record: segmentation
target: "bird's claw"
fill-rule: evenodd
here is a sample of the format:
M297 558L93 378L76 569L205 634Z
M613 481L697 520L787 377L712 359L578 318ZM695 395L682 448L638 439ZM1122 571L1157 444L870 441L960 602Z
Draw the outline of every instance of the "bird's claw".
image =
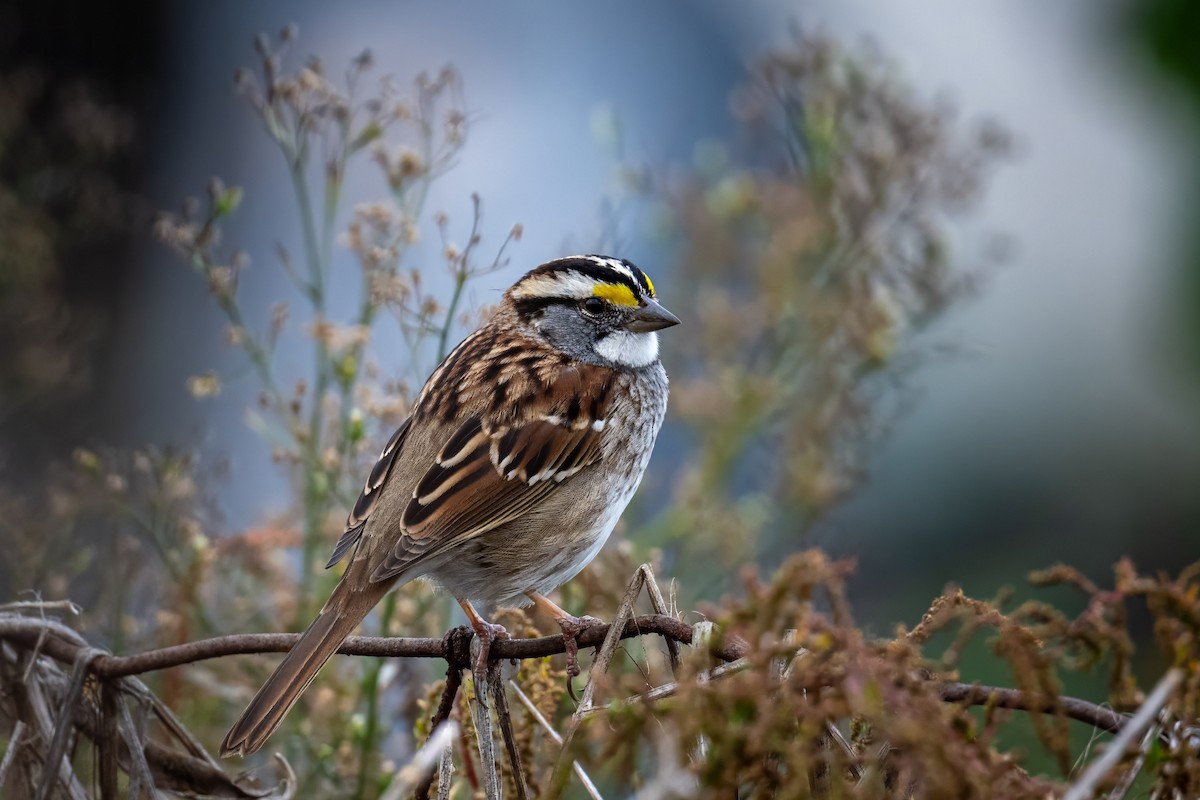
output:
M480 620L479 623L472 623L472 627L480 642L480 652L472 669L477 683L482 680L486 680L486 673L490 657L490 647L493 641L510 638L506 629L501 625Z
M597 618L585 615L581 617L572 616L560 618L557 621L562 631L567 662L568 680L569 688L571 679L581 674L577 656L578 651L577 636L592 625L603 624L603 622ZM574 692L570 691L573 698Z

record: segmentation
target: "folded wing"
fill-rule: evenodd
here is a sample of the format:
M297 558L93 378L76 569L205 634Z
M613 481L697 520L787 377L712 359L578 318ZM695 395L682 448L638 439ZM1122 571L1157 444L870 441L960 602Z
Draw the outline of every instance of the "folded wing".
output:
M604 421L582 418L567 420L554 414L542 414L526 421L509 424L490 424L478 415L470 418L449 438L434 463L418 483L401 519L404 530L392 551L371 576L377 582L396 576L450 547L519 518L540 503L573 476L600 460Z

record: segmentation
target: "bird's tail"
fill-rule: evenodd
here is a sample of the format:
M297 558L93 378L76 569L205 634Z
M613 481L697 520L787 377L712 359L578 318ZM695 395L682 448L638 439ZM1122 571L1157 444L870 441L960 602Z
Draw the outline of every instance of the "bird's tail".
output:
M366 615L382 593L370 598L351 590L343 580L325 607L252 700L222 741L219 752L222 757L251 754L259 749L282 722L287 713L323 666Z

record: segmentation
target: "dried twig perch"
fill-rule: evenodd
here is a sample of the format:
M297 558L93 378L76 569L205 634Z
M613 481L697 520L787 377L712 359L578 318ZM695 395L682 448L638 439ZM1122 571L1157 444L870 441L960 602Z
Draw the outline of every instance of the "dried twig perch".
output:
M225 656L287 652L298 640L301 634L233 634L150 651L132 656L99 655L89 666L89 673L101 678L113 678L146 673ZM344 655L401 658L439 658L468 668L467 653L472 634L467 628L465 637L412 638L349 637L337 652ZM655 634L689 646L692 641L692 627L679 620L659 613L629 618L617 635L619 640ZM565 652L562 636L554 635L537 638L500 640L491 647L491 658L496 661L545 657ZM25 647L34 647L38 639L48 632L48 625L66 631L72 630L54 621L0 614L0 638ZM79 649L88 645L59 637L47 637L42 649L45 654L63 663L73 663ZM747 647L745 643L727 637L712 654L724 661L732 661L745 655ZM611 625L595 625L586 629L577 638L580 649L596 647L603 643Z

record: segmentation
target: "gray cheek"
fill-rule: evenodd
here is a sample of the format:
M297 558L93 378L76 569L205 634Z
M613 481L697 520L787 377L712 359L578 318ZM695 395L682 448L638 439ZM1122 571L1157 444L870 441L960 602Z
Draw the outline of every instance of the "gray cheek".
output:
M555 306L548 309L536 326L545 338L556 348L568 354L581 359L588 357L594 352L595 331L591 324L584 320L574 308Z

